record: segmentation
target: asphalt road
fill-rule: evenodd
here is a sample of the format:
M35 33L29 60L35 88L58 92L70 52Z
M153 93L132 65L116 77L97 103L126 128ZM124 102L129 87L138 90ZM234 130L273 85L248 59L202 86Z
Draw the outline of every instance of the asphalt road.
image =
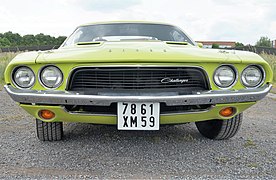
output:
M40 142L36 137L34 119L17 106L4 91L0 91L0 179L31 178L44 178L48 179L61 178L74 178L78 179L87 178L160 178L164 179L173 178L185 178L190 179L199 178L206 179L210 178L223 179L243 178L252 179L276 179L276 100L271 97L267 97L245 112L243 124L239 132L234 138L224 141L215 141L204 138L198 133L194 123L167 127L161 127L161 131L139 132L117 131L115 126L97 126L89 124L65 124L65 139L60 142Z

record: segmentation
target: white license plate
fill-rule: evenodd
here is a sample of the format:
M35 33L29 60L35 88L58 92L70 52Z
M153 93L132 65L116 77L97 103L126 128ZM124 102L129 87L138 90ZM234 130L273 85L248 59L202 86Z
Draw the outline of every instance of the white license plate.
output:
M119 102L118 104L117 113L118 123L117 121L118 126L118 130L159 130L159 125L160 107L159 103L139 103L123 102Z

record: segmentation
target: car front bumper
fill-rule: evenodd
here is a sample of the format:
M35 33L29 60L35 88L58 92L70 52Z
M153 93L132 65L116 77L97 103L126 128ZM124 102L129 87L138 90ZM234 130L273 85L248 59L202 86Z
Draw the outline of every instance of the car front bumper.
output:
M272 84L267 84L262 87L254 89L230 90L209 91L203 92L198 92L194 94L190 95L173 95L164 93L160 94L143 94L135 96L111 94L93 95L86 95L75 92L60 91L54 90L44 90L44 91L16 89L10 85L4 85L5 89L14 101L18 102L22 104L57 105L93 105L108 106L114 102L165 102L168 106L183 105L222 104L230 103L234 103L253 102L260 100L266 96L272 87Z
M85 123L100 124L117 125L117 115L97 114L73 113L68 111L62 106L56 106L52 105L50 106L42 105L38 105L20 104L20 108L21 107L30 114L37 119L47 122L76 122ZM240 103L222 104L218 104L206 111L195 112L189 113L185 112L177 114L172 114L160 115L160 124L178 124L208 120L217 119L228 119L233 117L223 117L219 115L220 110L226 107L235 107L236 111L235 115L240 113L255 104L255 102L248 102L246 103ZM40 117L39 114L40 111L45 109L49 110L55 113L56 117L50 120L45 120Z

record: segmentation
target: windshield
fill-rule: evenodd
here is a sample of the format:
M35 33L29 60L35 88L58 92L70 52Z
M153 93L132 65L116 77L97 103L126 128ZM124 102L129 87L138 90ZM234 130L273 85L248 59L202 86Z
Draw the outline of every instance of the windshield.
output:
M67 40L64 44L64 46L69 46L74 45L81 42L102 41L114 41L135 40L149 40L170 41L183 42L187 42L194 45L193 40L189 39L187 35L175 26L159 24L137 23L115 23L113 24L102 24L83 26L77 28L74 32Z

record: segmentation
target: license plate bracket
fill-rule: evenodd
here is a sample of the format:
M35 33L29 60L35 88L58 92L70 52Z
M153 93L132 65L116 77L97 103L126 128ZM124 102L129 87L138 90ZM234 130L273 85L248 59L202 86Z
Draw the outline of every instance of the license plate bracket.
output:
M160 114L160 104L158 103L146 103L122 102L118 102L117 105L117 126L118 130L159 130L160 122L159 124Z

